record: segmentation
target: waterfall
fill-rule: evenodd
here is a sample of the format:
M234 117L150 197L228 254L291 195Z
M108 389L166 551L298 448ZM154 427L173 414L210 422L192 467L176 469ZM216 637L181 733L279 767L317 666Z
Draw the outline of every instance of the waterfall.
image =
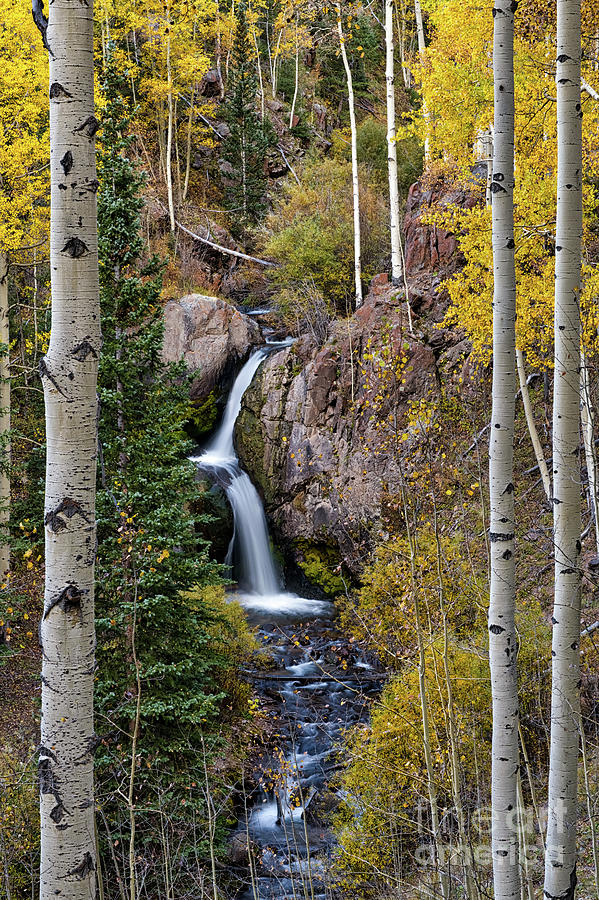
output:
M227 562L238 561L239 569L237 576L242 593L236 595L245 608L272 615L328 615L331 607L329 603L299 597L283 592L272 555L266 519L260 496L246 472L241 469L234 445L234 428L241 409L243 395L251 383L261 363L274 348L288 346L288 341L277 344L271 344L254 352L240 371L231 390L221 424L203 452L191 458L199 468L203 469L223 487L233 512L234 532L227 556Z

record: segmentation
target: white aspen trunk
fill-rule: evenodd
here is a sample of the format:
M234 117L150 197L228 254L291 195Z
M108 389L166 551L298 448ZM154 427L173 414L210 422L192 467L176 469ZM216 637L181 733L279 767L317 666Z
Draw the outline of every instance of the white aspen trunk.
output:
M337 23L341 54L346 74L348 91L348 103L350 119L353 200L354 248L355 292L356 308L362 305L363 299L361 279L361 247L360 214L359 182L357 152L357 133L352 73L349 65L341 19L341 7L337 3Z
M420 61L423 62L425 56L426 48L423 21L420 0L414 0L417 37ZM422 109L425 125L424 157L425 165L430 161L430 115L426 104L423 99L423 104Z
M216 7L216 19L217 27L215 49L215 54L216 68L218 77L219 89L219 96L220 100L223 100L225 95L225 87L222 72L222 49L221 26L220 6L217 0ZM196 28L194 22L194 43Z
M276 100L277 86L277 81L280 53L280 47L283 31L282 27L278 34L277 44L272 65L272 98Z
M516 360L518 376L525 417L535 456L541 477L546 497L549 503L552 503L552 492L550 475L547 464L545 460L543 450L534 419L534 415L528 389L524 359L522 352L519 348L516 348Z
M557 0L557 60L556 71L558 136L555 301L555 337L553 435L553 485L555 580L552 647L552 680L548 815L545 862L544 896L549 900L572 900L576 889L577 831L577 787L579 736L580 623L581 581L579 562L581 543L579 429L580 382L580 308L582 229L582 123L580 83L581 61L581 26L580 0Z
M194 110L195 88L192 88L187 132L185 174L182 198L183 202L186 200L188 192L191 166L192 131Z
M594 413L591 396L589 371L585 352L581 347L580 385L581 397L581 421L589 488L591 512L594 522L597 553L599 554L599 518L597 514L597 456L594 441Z
M400 0L400 16L396 12L398 33L400 42L400 55L402 74L404 85L408 90L411 86L411 72L407 62L406 49L406 5L405 0Z
M6 255L0 251L0 440L2 441L0 455L0 580L4 585L9 577L10 565L10 544L8 530L10 511L10 439L11 417L10 365L9 346L10 339L9 330L8 264Z
M174 234L176 229L175 222L175 214L172 177L172 153L174 114L172 83L171 58L170 17L170 7L167 13L169 21L169 26L166 51L167 55L167 69L168 91L167 97L168 111L167 143L166 150L166 178L170 228L171 234Z
M98 277L95 142L93 38L93 4L56 0L50 4L47 37L50 48L50 134L51 202L50 257L52 300L52 327L48 351L40 366L45 398L47 447L45 510L45 598L40 630L42 650L42 712L39 763L41 834L40 900L90 900L95 897L96 867L93 767L94 748L93 705L95 640L94 623L94 566L96 551L95 499L97 438L97 373L101 340Z
M397 167L396 124L395 111L394 58L393 11L394 0L385 0L385 6L386 88L387 133L389 194L390 202L390 223L392 274L392 282L394 286L399 286L403 280L401 246L399 197Z
M296 39L295 66L295 79L294 94L290 113L289 126L290 130L293 126L293 121L297 99L299 86L299 49L298 30L297 13L296 16L296 22L295 35Z
M516 293L513 192L514 188L514 72L513 63L514 7L511 0L496 0L494 11L493 71L494 75L494 151L492 185L492 237L494 270L492 423L490 437L490 539L491 561L490 600L488 619L493 720L492 737L492 850L494 893L496 900L517 900L520 896L519 840L517 824L519 759L517 657L517 638L515 624L516 581L515 560L515 524L513 470L516 352L515 339Z

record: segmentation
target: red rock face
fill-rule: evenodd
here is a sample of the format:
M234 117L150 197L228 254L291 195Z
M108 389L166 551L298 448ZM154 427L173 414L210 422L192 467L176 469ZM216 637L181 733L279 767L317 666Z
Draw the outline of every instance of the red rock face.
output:
M458 188L448 190L441 183L431 187L424 187L420 181L411 186L408 196L404 221L406 268L407 275L412 278L424 271L430 272L442 268L446 277L461 265L455 235L433 225L422 224L422 217L436 208L445 208L454 205L464 209L472 208L478 201L477 193Z

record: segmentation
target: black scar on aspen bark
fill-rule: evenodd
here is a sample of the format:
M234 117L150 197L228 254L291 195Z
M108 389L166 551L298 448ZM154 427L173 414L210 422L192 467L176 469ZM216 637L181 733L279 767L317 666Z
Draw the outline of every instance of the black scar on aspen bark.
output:
M85 186L85 190L92 193L97 193L99 186L99 181L95 179L94 180L87 182L89 183Z
M567 61L573 59L566 54L561 54L556 58L558 63L563 63Z
M490 189L492 193L507 192L500 184L495 181L491 183Z
M514 539L514 533L508 533L504 534L493 532L489 532L489 539L491 543L509 541Z
M99 127L99 121L92 115L85 119L85 121L81 125L74 129L74 133L84 133L88 138L92 139L95 135Z
M505 180L505 175L504 177L503 173L497 172L499 173L494 173L492 177L494 181L501 182Z
M79 237L75 236L70 238L62 249L61 253L67 253L72 258L76 259L80 258L90 250L85 243Z
M94 861L90 853L86 852L82 862L67 874L67 876L75 876L82 880L95 871L95 866Z
M502 554L502 558L506 560L507 560L511 559L512 555L513 555L511 551L508 549Z
M39 373L42 380L45 376L52 383L55 388L62 396L66 396L62 390L60 386L50 371L46 363L45 358L43 358L39 364Z
M558 620L552 615L551 620L551 624L554 625L558 624Z
M506 245L508 249L514 249L515 247L515 242L514 240L510 238L507 243L507 245Z
M50 87L49 92L49 96L51 100L55 100L66 99L72 98L72 95L64 86L57 82L54 82Z
M44 523L52 532L56 533L62 531L67 527L64 519L59 516L62 512L69 520L76 514L81 515L84 520L89 523L89 519L85 513L81 505L76 501L67 497L62 500L54 509L49 511L45 516Z
M83 593L76 585L70 584L51 600L48 605L43 614L44 621L56 606L59 606L65 614L75 610L80 612Z
M502 626L495 624L493 624L489 626L489 631L491 631L494 635L498 635L505 631L505 630Z
M47 40L47 34L48 20L44 13L42 0L32 0L32 15L34 22L41 34L43 46L54 59L54 55Z
M95 360L97 357L97 353L89 341L85 339L73 349L71 355L79 361L83 362L91 354Z
M71 151L67 150L64 155L60 161L60 165L62 166L65 176L69 174L72 169L73 165L73 155Z
M67 185L65 184L58 184L59 190L66 191L67 189Z
M512 494L514 491L514 485L510 481L502 493L503 494Z

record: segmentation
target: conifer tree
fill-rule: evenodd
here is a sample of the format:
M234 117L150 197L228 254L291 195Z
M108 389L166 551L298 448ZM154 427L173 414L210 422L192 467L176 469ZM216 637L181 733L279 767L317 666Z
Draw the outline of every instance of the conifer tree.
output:
M201 730L216 712L221 694L212 677L220 662L208 645L207 625L212 617L199 597L190 598L183 592L218 579L215 565L209 561L205 544L196 537L190 506L196 494L195 467L185 459L190 444L182 428L189 411L188 382L181 364L164 365L161 356L164 329L160 303L162 262L155 256L143 264L144 243L140 234L143 177L127 156L131 143L126 81L109 59L103 87L106 104L102 122L98 214L100 258L100 295L103 318L104 350L99 379L100 484L98 494L98 672L96 698L102 740L97 767L100 797L108 824L128 835L130 896L135 896L136 824L142 799L164 794L179 809L178 779L189 781L189 749L199 752ZM161 829L157 821L150 824L137 828L138 841L154 842Z
M250 39L245 6L242 2L236 9L236 28L232 53L231 94L226 106L225 115L230 132L223 145L222 158L231 167L225 189L227 205L233 213L234 229L238 231L245 226L255 223L266 210L266 188L265 155L269 145L271 128L267 119L261 121L255 107L257 84L253 63L248 52Z

